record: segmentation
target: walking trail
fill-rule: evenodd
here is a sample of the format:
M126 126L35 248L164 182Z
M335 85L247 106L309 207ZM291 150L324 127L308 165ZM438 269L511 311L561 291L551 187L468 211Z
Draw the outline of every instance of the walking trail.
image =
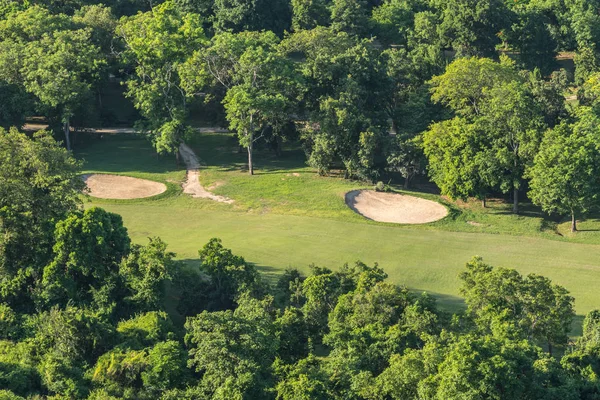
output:
M202 186L199 181L199 176L200 164L198 158L191 148L184 143L181 143L179 149L180 154L182 157L187 168L187 176L186 180L183 184L183 189L184 193L189 194L195 198L207 198L219 202L230 204L234 202L234 200L229 198L211 193Z
M199 177L200 163L196 155L191 148L184 143L180 144L179 151L186 165L187 173L186 181L182 185L184 193L189 194L195 198L205 198L224 203L231 204L235 200L222 196L213 194L202 186L199 181ZM132 128L102 128L98 129L90 128L84 128L81 130L85 131L103 134L128 133L136 133L137 131ZM218 127L204 127L195 129L199 132L220 132L218 133L229 132L226 129ZM36 131L47 128L47 124L27 124L22 127L26 130Z

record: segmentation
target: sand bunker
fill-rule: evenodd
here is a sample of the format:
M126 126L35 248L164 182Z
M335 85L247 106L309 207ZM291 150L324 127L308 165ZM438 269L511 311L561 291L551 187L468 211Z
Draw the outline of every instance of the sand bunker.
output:
M444 206L437 202L416 197L394 193L390 193L378 192L370 190L355 190L347 193L345 197L346 204L356 212L369 219L381 222L412 224L418 224L436 221L445 217L448 212Z
M89 189L89 194L94 197L108 199L130 199L151 197L165 192L167 188L165 184L148 180L124 176L105 174L90 174L82 176Z

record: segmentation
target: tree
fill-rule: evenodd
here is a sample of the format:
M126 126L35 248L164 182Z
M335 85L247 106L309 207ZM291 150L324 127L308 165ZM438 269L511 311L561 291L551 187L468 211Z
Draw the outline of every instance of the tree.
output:
M369 22L368 17L368 12L366 3L362 0L333 0L331 7L331 27L333 31L340 32L345 32L351 35L362 36L368 34L368 26Z
M485 331L490 330L497 336L518 339L535 340L548 345L548 350L551 354L553 346L566 344L570 327L574 314L573 299L564 288L551 282L548 278L533 274L523 277L515 270L493 267L484 263L481 258L477 257L467 264L467 270L459 275L463 285L460 290L468 306L468 313L474 317L479 327Z
M215 0L213 7L214 14L213 21L213 28L217 33L230 32L236 33L246 31L270 31L281 37L285 31L289 30L291 22L291 9L288 1L278 0Z
M578 215L583 215L596 204L599 193L599 173L600 153L598 132L600 121L595 113L588 108L581 108L578 112L578 120L572 126L565 122L546 133L534 162L528 173L530 180L530 198L546 212L556 212L563 215L570 214L572 233L577 230L576 220Z
M377 34L378 39L388 43L398 45L407 44L409 32L414 29L414 16L416 12L423 11L424 5L417 1L404 2L397 0L390 0L373 9L371 20L374 29Z
M244 398L252 398L261 399L266 397L265 390L269 387L271 376L270 367L275 358L278 345L268 298L261 301L244 296L235 311L205 312L195 317L188 318L185 325L186 333L185 340L191 358L189 365L202 375L201 387L206 396L217 399Z
M301 360L289 367L282 367L278 372L281 377L278 382L276 387L277 397L278 400L292 400L303 399L324 400L332 398L333 394L328 387L328 375L322 370L320 360L310 354L308 357Z
M119 215L110 213L98 208L91 208L82 212L73 213L64 220L57 223L54 235L53 260L43 269L41 300L43 305L68 304L86 305L94 304L101 313L111 314L116 305L115 296L119 283L117 279L119 264L130 250L130 239Z
M444 3L442 7L442 20L438 30L446 45L454 49L458 57L473 56L493 57L496 53L496 45L501 44L497 34L509 27L511 16L504 2L497 0L487 0L483 1L473 0L451 0Z
M35 95L43 106L57 110L62 120L67 149L71 150L70 129L70 122L75 110L88 94L93 82L97 78L96 73L100 67L104 63L98 47L90 43L91 31L83 29L70 31L58 31L51 35L44 35L40 40L27 43L24 48L21 72L26 90Z
M487 90L501 83L507 83L518 79L517 75L509 60L504 58L498 63L488 58L471 58L458 58L448 66L443 74L433 77L430 82L433 101L449 106L453 111L460 115L472 118L481 114L481 108L486 99Z
M300 52L306 58L300 69L304 78L303 103L307 118L301 122L301 135L310 165L318 169L321 175L335 168L344 168L346 177L356 177L367 180L374 180L385 167L385 157L384 150L389 130L384 104L386 84L384 65L376 52L366 41L360 41L344 32L335 32L329 29L319 28L310 31L302 31L289 38L282 46L288 53Z
M312 29L318 26L326 26L329 21L330 13L327 6L328 6L327 1L323 0L291 0L292 12L292 27L295 32L305 29Z
M275 321L276 333L279 343L278 355L282 361L289 363L295 362L306 357L309 351L308 340L308 331L303 313L299 308L291 307L287 307L279 317Z
M525 170L532 163L545 129L544 116L540 108L541 102L537 100L532 91L534 85L526 85L509 60L504 58L499 64L487 59L458 59L448 67L445 73L432 79L432 100L448 105L463 118L453 124L443 123L435 126L439 133L426 136L424 140L425 152L430 154L430 169L438 182L442 182L446 193L463 192L463 196L477 194L471 189L487 187L500 189L504 193L513 192L513 213L518 213L518 200ZM453 163L451 158L440 157L438 153L447 153L452 147L463 153L466 149L461 148L460 142L464 141L468 143L468 139L458 132L452 136L443 134L445 130L459 123L469 125L477 130L476 145L468 148L469 163L464 165L456 164L457 174L446 174L443 164L433 165L443 160ZM460 182L452 177L463 175L471 177L465 181L474 182L473 178L479 178L467 191L455 186ZM435 137L446 141L447 149L439 147ZM461 172L465 166L467 171Z
M201 16L191 13L184 13L171 2L166 2L154 8L150 11L121 19L116 31L126 47L122 55L124 62L134 65L135 71L127 82L127 96L131 98L145 120L138 124L141 130L149 132L152 142L158 153L175 153L177 157L180 143L189 130L185 122L187 111L187 97L181 86L178 70L180 65L192 55L193 51L203 46L206 40L203 30Z
M166 251L167 245L159 238L150 238L148 245L144 246L134 245L127 256L122 262L119 268L119 273L131 293L132 294L124 299L131 302L136 310L143 311L157 310L162 309L165 299L167 282L171 281L176 273L177 263L173 260L175 253Z
M242 32L237 34L223 33L213 37L210 47L204 51L197 52L184 68L186 84L189 94L210 85L223 85L227 90L223 103L231 129L237 132L240 145L246 148L248 153L248 170L251 176L254 172L253 153L255 142L264 136L266 130L270 128L278 135L290 119L295 107L296 88L292 61L276 49L280 40L271 32Z
M31 138L13 128L8 132L0 128L0 179L3 183L0 187L0 270L3 301L9 301L14 306L23 306L30 304L27 298L30 291L27 287L33 275L37 275L51 258L54 229L54 224L79 208L81 204L80 194L85 185L79 176L80 163L56 143L48 133L40 131Z
M482 127L491 137L490 149L488 161L492 164L497 174L499 188L505 193L512 190L513 194L513 213L518 214L519 193L526 170L532 163L537 152L544 132L546 128L543 116L529 88L515 81L509 83L496 85L488 91L489 100L484 104L482 112Z
M253 265L246 262L242 257L234 255L230 250L223 247L220 239L213 238L199 251L199 255L201 264L200 269L210 277L212 286L210 297L214 303L213 307L217 309L224 309L231 308L239 295L246 291L251 292L259 290L260 284L260 278L258 273Z
M324 337L323 342L332 348L331 357L337 357L356 364L356 368L369 371L376 375L384 369L391 354L401 352L402 347L406 344L403 332L398 332L401 319L404 310L412 300L407 291L390 284L379 282L370 287L362 287L339 298L335 308L330 314L328 319L329 331Z
M12 126L22 126L26 117L32 113L32 98L27 94L23 88L17 85L0 81L0 102L4 105L0 111L0 127L8 129Z
M517 51L519 61L526 69L533 70L537 68L545 75L549 75L556 68L556 52L558 45L549 28L550 22L549 18L541 11L537 9L529 7L524 7L516 13L516 21L513 22L511 27L502 32L502 38L513 48Z
M541 389L529 384L535 380L536 371L533 366L538 357L537 349L528 342L508 341L487 336L464 335L448 345L445 359L438 366L438 371L432 380L432 388L435 394L435 398L484 398L489 399L522 398L528 398L540 395Z
M468 123L465 118L455 117L454 119L433 124L423 135L423 150L429 162L428 169L430 177L438 186L443 194L455 199L461 199L465 201L471 196L481 200L484 206L486 197L493 187L494 181L494 169L485 161L489 160L485 155L486 139L477 125Z

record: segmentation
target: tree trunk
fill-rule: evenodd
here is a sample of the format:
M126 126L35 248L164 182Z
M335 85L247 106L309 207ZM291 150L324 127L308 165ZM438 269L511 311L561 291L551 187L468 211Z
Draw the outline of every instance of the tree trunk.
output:
M403 184L404 189L409 189L410 187L410 175L407 174L406 178L405 176L404 186Z
M278 136L276 138L276 156L279 157L281 156L282 152L282 138Z
M571 210L571 232L573 233L577 231L576 220L574 210Z
M70 151L71 149L70 136L70 122L68 118L67 118L64 124L65 141L67 149L68 150Z
M483 209L484 208L486 208L486 196L482 196L484 197L481 200Z
M548 352L550 356L552 356L553 350L552 344L549 341L548 344Z
M248 155L248 170L250 175L254 175L253 164L253 136L250 132L250 139L247 147Z
M513 191L513 206L512 211L514 214L518 214L519 213L518 202L519 189L515 187Z

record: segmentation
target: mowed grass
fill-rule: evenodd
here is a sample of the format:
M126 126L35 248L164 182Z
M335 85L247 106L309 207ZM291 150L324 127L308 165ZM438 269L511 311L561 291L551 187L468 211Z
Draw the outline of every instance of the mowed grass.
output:
M233 198L236 203L229 205L202 199L193 199L181 193L176 184L184 178L185 171L176 165L173 157L157 157L145 139L130 135L105 136L102 140L83 140L75 153L86 161L84 168L87 172L118 173L171 183L169 195L145 200L110 201L91 199L86 206L99 206L122 215L133 241L144 243L149 236L161 236L181 258L194 264L199 249L212 237L221 237L225 245L255 264L267 275L274 278L286 268L297 268L307 273L311 263L335 269L358 260L368 263L378 262L388 273L392 282L405 285L416 291L427 291L437 296L442 306L452 310L461 306L458 275L468 260L477 254L493 265L515 268L521 272L541 274L566 287L576 299L576 310L580 315L600 306L600 235L596 230L600 225L596 218L579 224L590 231L570 235L562 219L546 217L533 207L525 205L523 215L510 215L510 206L500 201L491 201L491 207L484 210L478 203L457 204L427 193L413 192L419 196L439 200L450 209L449 217L433 224L409 226L376 223L365 219L349 210L344 204L343 195L348 190L367 187L364 183L349 181L334 177L321 177L305 164L302 150L289 147L280 158L266 149L256 153L257 175L249 176L245 170L246 153L240 153L231 134L197 134L189 142L206 165L201 174L201 182L216 193Z

